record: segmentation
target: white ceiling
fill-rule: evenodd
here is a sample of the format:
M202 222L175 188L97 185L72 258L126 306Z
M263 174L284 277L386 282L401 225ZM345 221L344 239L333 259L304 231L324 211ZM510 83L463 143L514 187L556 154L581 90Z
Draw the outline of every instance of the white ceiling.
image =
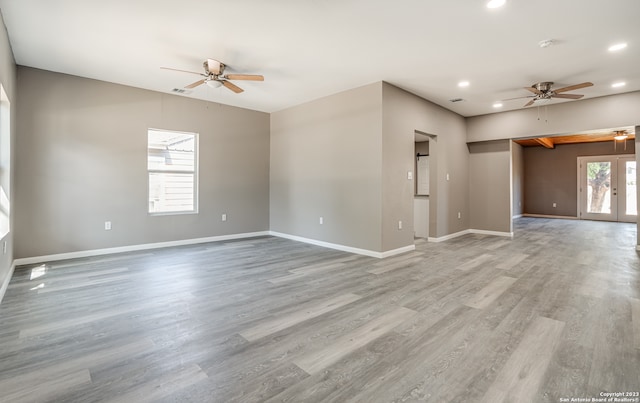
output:
M555 88L591 80L596 85L573 92L589 98L640 90L640 0L509 0L501 9L487 9L484 0L401 0L396 2L377 0L134 0L0 0L0 4L17 64L168 93L197 80L198 76L159 69L163 66L199 72L206 57L227 63L227 72L264 74L265 82L236 81L246 92L237 95L224 88L199 87L185 96L268 112L276 111L348 89L383 80L466 116L497 112L491 105L501 99L530 95L523 87L541 81L555 81ZM504 101L502 111L520 108L527 100ZM617 42L628 42L627 49L613 54L606 49ZM554 38L556 45L540 49L538 42ZM614 81L627 81L622 89L610 88ZM458 89L457 82L468 79L470 87ZM452 98L464 98L464 102L450 103ZM550 103L580 101L555 100Z

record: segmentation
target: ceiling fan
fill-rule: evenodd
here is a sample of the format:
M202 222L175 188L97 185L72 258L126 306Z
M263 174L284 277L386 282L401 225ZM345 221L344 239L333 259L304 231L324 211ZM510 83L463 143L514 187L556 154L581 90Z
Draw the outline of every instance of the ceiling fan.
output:
M508 99L509 100L527 98L533 98L523 106L526 107L533 105L535 101L546 100L553 98L576 99L581 99L584 95L578 94L564 94L564 92L572 91L578 89L593 86L592 82L586 82L557 89L552 89L553 82L538 82L529 87L523 87L535 95L524 97L520 97Z
M218 87L222 85L236 93L240 93L245 91L228 80L239 80L260 81L264 81L264 77L261 75L235 74L224 74L226 65L214 59L208 59L203 62L204 73L200 73L164 67L160 67L163 69L188 73L203 76L204 78L184 87L187 89L191 89L204 84L214 87Z

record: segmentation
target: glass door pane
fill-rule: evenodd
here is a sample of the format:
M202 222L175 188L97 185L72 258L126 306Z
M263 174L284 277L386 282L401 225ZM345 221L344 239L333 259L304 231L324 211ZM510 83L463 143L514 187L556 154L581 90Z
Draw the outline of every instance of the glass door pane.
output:
M625 209L626 215L637 215L637 200L636 167L636 161L625 161L625 174L624 176L625 180L626 200L626 207Z
M599 161L597 162L587 162L586 166L587 180L587 212L591 214L611 214L611 161Z

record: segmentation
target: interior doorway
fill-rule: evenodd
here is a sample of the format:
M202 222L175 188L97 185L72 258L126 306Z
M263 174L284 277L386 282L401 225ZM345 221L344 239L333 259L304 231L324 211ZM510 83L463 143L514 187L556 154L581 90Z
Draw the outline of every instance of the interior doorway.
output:
M636 160L634 155L619 155L616 156L578 157L578 210L580 219L628 222L637 222L637 190Z
M414 164L414 221L413 225L415 238L429 238L430 182L430 136L416 132L415 134L414 157L415 157Z

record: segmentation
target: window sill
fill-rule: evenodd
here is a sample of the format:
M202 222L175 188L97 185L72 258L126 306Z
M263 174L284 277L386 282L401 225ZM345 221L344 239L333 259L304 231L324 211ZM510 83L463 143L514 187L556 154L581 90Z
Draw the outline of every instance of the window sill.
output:
M177 211L175 212L148 212L149 217L150 216L164 216L183 215L196 215L200 213L197 211Z

